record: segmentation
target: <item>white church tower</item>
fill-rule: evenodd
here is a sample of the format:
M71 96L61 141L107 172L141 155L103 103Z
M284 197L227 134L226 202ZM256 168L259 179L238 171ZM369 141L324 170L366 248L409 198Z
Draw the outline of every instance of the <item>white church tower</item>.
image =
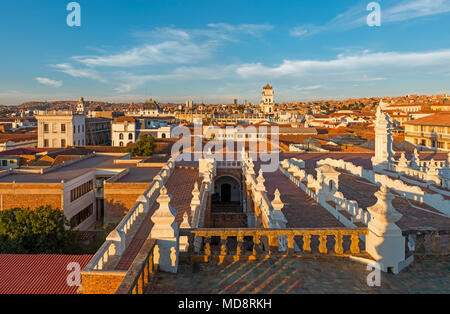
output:
M394 152L392 147L393 143L391 126L392 128L392 123L389 115L383 113L379 105L376 115L375 128L375 155L372 159L372 162L374 170L378 170L389 169L393 161Z
M263 112L267 114L274 113L275 109L274 96L274 91L272 87L268 84L263 88L262 95L262 100L260 105Z
M83 115L87 114L86 113L86 108L85 103L83 98L80 98L79 102L78 102L76 110L78 114Z

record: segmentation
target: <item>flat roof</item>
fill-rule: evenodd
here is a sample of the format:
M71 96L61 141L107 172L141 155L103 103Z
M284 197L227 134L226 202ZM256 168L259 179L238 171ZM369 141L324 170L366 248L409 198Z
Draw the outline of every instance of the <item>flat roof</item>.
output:
M130 169L130 173L116 182L151 182L160 169L159 167L154 168L142 167L137 168L136 164L114 164L114 160L118 160L118 156L102 155L95 155L95 156L55 170L51 172L43 174L25 173L15 173L8 176L0 177L0 183L8 183L14 181L18 183L58 183L63 180L67 182L97 169Z

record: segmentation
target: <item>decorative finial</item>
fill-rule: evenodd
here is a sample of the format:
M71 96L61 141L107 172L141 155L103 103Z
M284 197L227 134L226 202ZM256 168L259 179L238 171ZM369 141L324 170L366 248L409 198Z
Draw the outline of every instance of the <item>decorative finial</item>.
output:
M271 203L274 209L279 211L283 209L284 208L284 204L281 200L280 195L281 197L281 194L277 188L274 195L275 195L273 200L272 203Z

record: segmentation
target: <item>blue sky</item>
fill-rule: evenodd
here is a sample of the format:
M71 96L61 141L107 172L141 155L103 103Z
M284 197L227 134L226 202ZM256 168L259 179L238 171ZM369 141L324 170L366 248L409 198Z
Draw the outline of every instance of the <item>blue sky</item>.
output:
M339 1L261 0L126 0L78 0L81 7L81 27L68 27L66 21L68 0L3 0L0 7L0 104L15 104L32 100L77 99L82 96L88 99L112 101L141 101L150 96L162 102L184 102L188 99L214 103L230 102L234 98L258 102L262 86L269 82L275 87L276 101L288 101L380 96L396 96L414 93L425 94L450 93L450 0L377 0L381 7L381 27L369 27L366 22L368 1L352 0Z

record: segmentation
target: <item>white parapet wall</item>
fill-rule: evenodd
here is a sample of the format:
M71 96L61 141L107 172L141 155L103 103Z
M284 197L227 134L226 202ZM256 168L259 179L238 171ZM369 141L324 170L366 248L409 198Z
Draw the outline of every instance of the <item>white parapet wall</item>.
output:
M161 189L167 182L173 172L176 163L171 158L154 178L148 189L137 199L136 203L133 207L110 234L103 245L96 253L86 267L84 271L102 271L109 260L114 256L121 256L124 252L130 236L129 232L141 215L146 215L159 195Z
M398 179L393 179L387 175L378 173L371 170L367 170L360 166L357 166L350 162L328 158L327 159L318 161L317 165L329 165L333 167L343 169L354 175L365 179L374 184L383 185L408 199L420 202L430 206L438 210L444 214L450 217L450 200L446 200L443 195L441 195L437 190L435 195L426 192L419 186L411 186L407 184L402 180Z

